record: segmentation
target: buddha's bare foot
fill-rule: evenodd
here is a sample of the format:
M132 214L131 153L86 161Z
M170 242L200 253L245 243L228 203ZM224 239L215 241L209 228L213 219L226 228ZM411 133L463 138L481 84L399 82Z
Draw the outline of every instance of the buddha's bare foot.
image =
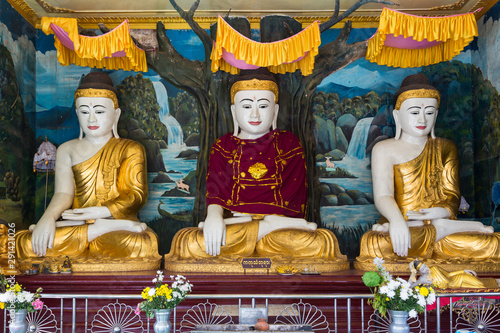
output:
M136 230L134 231L130 230L133 232L140 233L144 231L147 227L146 223L141 223L137 225L132 227L133 230Z
M380 224L376 223L378 224L374 224L372 228L373 231L384 232L389 232L389 223Z
M484 226L484 231L482 232L487 233L492 233L494 232L494 228L491 226Z
M88 230L88 240L89 242L104 234L115 231L126 231L130 232L139 233L143 232L148 226L144 223L128 220L100 219L96 219L94 224L89 225Z
M29 227L29 231L32 232L33 232L34 228L35 230L36 224L31 224Z

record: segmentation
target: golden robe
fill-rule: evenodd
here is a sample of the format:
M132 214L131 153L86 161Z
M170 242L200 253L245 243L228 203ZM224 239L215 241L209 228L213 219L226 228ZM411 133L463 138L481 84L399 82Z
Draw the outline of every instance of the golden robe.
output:
M73 208L81 208L97 206L104 206L108 207L114 219L122 219L139 221L137 215L142 206L146 203L148 197L145 152L143 146L133 140L111 138L105 146L89 159L72 167L75 183L75 194ZM86 256L100 258L144 258L159 259L157 235L149 228L141 233L134 233L123 231L108 232L89 243L87 239L87 225L56 228L53 249L47 249L46 257L56 257L68 255L72 258ZM38 257L32 250L31 238L32 232L25 230L16 234L16 255L18 260ZM111 218L108 223L114 223Z
M404 218L409 210L417 211L424 208L441 207L448 209L450 213L450 219L455 220L460 203L458 155L457 149L454 143L448 140L440 138L433 139L429 138L421 154L414 160L394 166L395 199ZM411 239L411 246L407 256L411 258L456 259L473 259L477 261L488 259L500 259L499 240L500 234L462 233L457 233L448 236L436 243L436 231L429 221L424 221L424 227L410 227ZM376 256L391 260L397 260L397 256L393 251L391 240L388 232L367 231L363 236L360 245L360 256L356 259L361 262L371 262ZM388 220L382 217L378 223L384 223Z

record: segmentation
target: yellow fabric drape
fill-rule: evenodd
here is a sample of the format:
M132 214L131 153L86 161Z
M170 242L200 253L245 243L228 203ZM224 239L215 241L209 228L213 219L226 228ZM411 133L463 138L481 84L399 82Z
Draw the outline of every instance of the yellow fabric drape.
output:
M67 48L55 35L55 46L57 50L57 57L60 63L64 66L71 64L99 68L105 68L114 70L119 69L147 72L147 64L144 50L140 49L134 44L130 35L128 21L125 21L117 27L108 33L95 37L78 35L78 31L77 20L73 18L57 18L43 17L41 23L43 32L48 35L54 32L51 27L51 23L55 24L68 33L70 38L74 45L74 50ZM112 57L112 54L120 51L125 51L126 55L122 57Z
M242 35L233 28L219 16L218 21L216 41L211 54L212 65L211 70L215 72L220 69L233 74L239 74L239 69L232 66L222 59L223 49L228 52L234 55L237 60L242 60L251 65L255 65L261 67L268 67L271 72L282 74L288 72L294 72L299 68L304 76L311 74L314 68L315 57L318 53L318 48L321 43L319 24L315 22L297 34L287 39L269 43L260 43L252 40ZM304 57L297 61L300 57Z
M442 17L425 17L410 15L386 8L384 8L380 17L379 27L376 33L369 41L366 59L377 64L404 68L425 66L449 60L462 51L465 46L469 44L478 33L477 23L473 12L461 15ZM409 37L418 42L426 40L430 42L437 41L442 43L426 48L406 49L384 46L387 35Z

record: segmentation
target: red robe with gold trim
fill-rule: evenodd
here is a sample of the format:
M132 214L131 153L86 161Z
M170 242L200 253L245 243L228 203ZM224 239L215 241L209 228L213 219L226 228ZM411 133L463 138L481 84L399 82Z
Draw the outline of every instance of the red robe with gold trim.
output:
M216 204L234 212L254 214L268 214L279 215L297 218L304 218L306 210L307 192L307 184L306 169L303 149L297 137L293 133L286 131L274 130L255 140L243 140L231 134L227 134L217 140L211 148L207 177L207 188L206 201L207 205Z

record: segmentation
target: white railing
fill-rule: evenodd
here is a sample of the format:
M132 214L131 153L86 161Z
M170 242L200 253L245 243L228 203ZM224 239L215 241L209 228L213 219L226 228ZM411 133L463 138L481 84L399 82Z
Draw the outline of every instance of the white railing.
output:
M241 308L242 304L246 303L253 307L260 302L267 308L271 303L275 306L283 306L283 312L269 316L276 317L278 322L283 323L283 319L288 320L294 315L302 321L293 324L311 325L314 332L370 332L374 324L381 325L387 320L373 313L371 306L366 301L373 296L369 294L334 294L330 295L294 294L276 294L270 295L242 294L238 295L230 294L219 295L193 294L188 296L188 300L205 300L207 303L200 303L190 308L200 312L200 306L213 305L207 313L194 315L190 314L190 318L197 317L195 324L210 324L203 317L212 317L223 311L227 314L223 307ZM115 301L102 307L100 311L109 311L103 317L111 318L114 312L124 318L124 313L135 310L132 305L142 300L141 295L118 295L114 294L98 295L74 294L43 294L42 298L45 302L60 303L52 306L55 313L49 308L45 308L43 313L28 320L32 325L28 332L55 332L60 333L79 332L105 332L105 330L92 329L98 312L89 317L89 301ZM477 328L482 325L492 331L500 331L500 309L494 305L495 299L500 298L500 292L476 292L472 293L454 293L437 295L437 308L444 304L452 304L444 311L434 311L421 314L419 320L413 326L422 332L447 332L454 333L459 326ZM194 324L185 318L189 309L174 310L170 319L172 325L172 333L178 333L187 331L185 323ZM153 320L145 319L144 323L140 316L130 314L130 318L134 317L143 326L144 332L153 332ZM8 333L8 317L6 309L3 314L3 332ZM121 332L143 332L122 328ZM35 319L43 324L33 324ZM473 299L469 301L463 301L464 298ZM77 301L85 304L77 306ZM84 310L84 318L79 317ZM96 311L94 302L92 312ZM67 323L69 317L72 324ZM108 332L113 332L112 326ZM457 303L457 298L462 299ZM54 322L49 324L49 320Z

